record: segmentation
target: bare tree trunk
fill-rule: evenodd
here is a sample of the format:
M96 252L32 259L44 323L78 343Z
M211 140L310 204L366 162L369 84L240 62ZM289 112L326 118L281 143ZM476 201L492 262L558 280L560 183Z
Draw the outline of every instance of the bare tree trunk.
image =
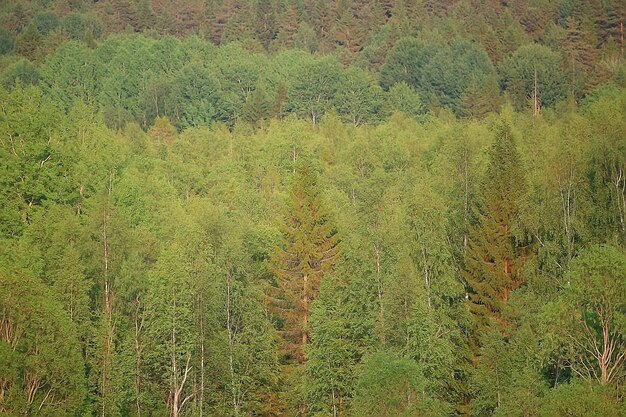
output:
M184 372L179 385L177 376L176 378L176 384L174 388L172 403L172 417L179 417L184 407L189 400L193 397L193 393L183 398L183 392L189 373L191 369L190 362L191 357L189 353L187 356Z
M421 252L422 256L424 265L423 266L424 275L425 279L425 283L427 292L427 302L429 309L431 306L431 292L430 288L431 284L430 277L430 272L428 266L425 248L422 245Z
M171 405L172 409L171 413L172 417L178 417L178 403L176 394L178 389L178 373L177 369L176 346L176 298L175 289L176 288L172 287L172 297L173 303L172 318L171 341L172 345L171 356L171 366L172 374L171 381L172 381L170 389L171 393Z
M234 345L236 334L236 330L234 327L234 323L232 315L232 294L233 290L232 275L230 271L227 272L227 289L226 312L228 337L229 351L229 366L231 381L232 405L235 416L238 416L240 412L239 389L239 384L236 378L234 366Z
M615 169L613 180L613 185L615 186L617 207L618 215L622 232L626 232L626 181L624 169L622 165L618 163Z
M183 398L183 393L191 368L190 364L191 356L188 352L187 357L182 377L182 380L177 373L179 373L177 359L177 354L176 350L177 344L176 334L177 330L176 323L176 308L177 308L175 287L172 287L172 298L173 304L171 341L172 345L171 358L171 366L172 374L170 386L171 417L179 417L186 403L194 396L193 393Z
M464 226L464 239L463 237L464 254L468 244L468 234L467 229L469 221L469 213L470 209L469 202L469 150L464 146L463 155L463 166L464 188L464 210L463 214Z
M567 245L567 258L569 261L573 257L574 243L574 230L573 226L576 213L576 182L575 161L571 154L565 162L565 175L561 175L560 169L556 176L557 183L560 196L563 216L562 219Z
M200 360L200 387L199 402L200 400L199 409L199 416L203 417L204 390L205 370L205 334L204 325L203 308L200 313L200 351L201 355Z
M375 257L376 268L377 288L377 293L379 305L379 317L381 329L382 329L380 335L381 341L384 345L386 340L384 331L385 325L385 316L383 300L383 292L384 292L382 279L381 274L381 256L380 243L376 242L374 245ZM378 224L375 226L378 227Z
M309 307L310 302L308 294L308 275L305 274L303 277L303 306L304 314L303 312L302 344L303 354L304 348L308 343L308 318L310 306ZM304 360L302 358L302 363Z
M539 115L541 109L540 108L540 104L538 96L537 73L536 67L534 70L533 91L532 95L533 103L533 126L534 124L534 118Z
M112 190L113 172L109 171L109 181L107 189L107 195L103 213L103 241L104 263L104 292L105 312L107 319L106 337L102 363L102 382L101 386L102 404L102 417L107 417L107 404L109 392L108 381L110 377L110 372L109 365L113 349L114 327L112 312L112 304L113 300L112 287L109 274L110 270L108 231L108 222L110 214L110 210L109 206Z
M135 362L135 388L136 406L137 416L141 417L141 405L140 401L141 389L141 356L143 348L140 338L141 331L144 323L143 316L140 319L140 298L138 294L135 299L135 319L134 317L135 324Z
M298 153L296 148L295 145L292 148L292 156L293 168L293 172L295 173L296 168L296 164L295 166L298 157Z
M621 341L622 335L620 331L616 329L612 330L613 316L613 307L609 304L599 304L596 311L597 316L601 333L601 341L598 339L596 330L594 326L590 326L584 318L582 324L585 336L583 341L576 340L581 347L587 352L591 354L595 365L590 361L586 360L581 356L579 365L584 369L579 370L574 367L571 368L580 376L590 378L594 378L602 385L606 385L612 383L617 376L620 375L626 363L626 355L623 344ZM599 373L595 370L597 366Z

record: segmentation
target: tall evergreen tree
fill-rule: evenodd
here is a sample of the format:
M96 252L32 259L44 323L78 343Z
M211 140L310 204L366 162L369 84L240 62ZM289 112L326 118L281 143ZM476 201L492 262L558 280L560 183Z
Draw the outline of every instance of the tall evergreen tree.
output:
M320 189L311 167L305 163L298 167L289 202L289 211L281 226L284 242L282 247L277 247L271 257L271 269L276 279L274 304L277 308L278 315L283 323L283 332L286 343L286 352L301 363L305 361L304 347L308 344L309 338L308 324L312 301L318 297L321 282L325 274L331 272L336 261L338 236L334 227L322 202Z
M270 1L260 1L255 4L256 18L256 30L257 36L263 46L267 49L270 43L276 36L276 15L273 3Z
M523 249L516 238L519 234L518 222L520 211L521 199L525 191L525 182L519 157L511 129L507 121L502 120L497 127L496 139L491 148L489 161L478 204L477 215L478 221L470 232L469 245L465 255L465 270L463 274L468 286L468 296L470 303L470 308L475 315L478 328L487 325L491 317L506 327L503 313L511 292L522 284L520 269L523 263Z

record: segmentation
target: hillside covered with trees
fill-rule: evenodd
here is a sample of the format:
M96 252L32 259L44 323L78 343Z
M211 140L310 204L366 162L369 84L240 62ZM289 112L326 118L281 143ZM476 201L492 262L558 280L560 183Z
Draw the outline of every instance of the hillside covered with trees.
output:
M266 416L331 417L486 416L626 416L626 68L624 54L624 3L618 0L457 0L27 0L0 2L0 416Z

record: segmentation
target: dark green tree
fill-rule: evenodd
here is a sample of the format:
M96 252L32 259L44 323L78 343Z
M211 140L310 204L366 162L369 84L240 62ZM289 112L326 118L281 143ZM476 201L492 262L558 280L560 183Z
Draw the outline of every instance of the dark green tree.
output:
M467 282L470 309L475 315L477 327L481 328L488 324L491 318L506 328L505 309L511 292L524 283L520 271L525 253L519 242L521 205L526 188L522 167L510 123L503 119L497 124L496 137L489 154L490 158L478 200L477 215L478 220L469 234L469 245L465 255L465 269L462 274Z
M286 350L289 356L303 363L306 359L306 346L309 342L309 320L312 302L318 297L321 282L325 275L332 272L338 253L338 236L322 201L322 195L314 172L307 163L298 165L289 200L289 210L281 225L283 240L282 244L276 247L271 257L270 269L275 277L275 304L282 326Z
M38 13L33 16L33 21L37 29L41 34L45 36L58 28L60 24L60 20L58 16L52 11L43 11Z
M4 55L10 53L13 49L14 45L14 41L12 36L10 32L4 28L0 28L0 55Z
M25 59L20 59L7 68L2 81L3 86L9 90L13 88L18 81L24 86L27 85L37 85L39 81L40 76L35 66L29 61Z
M292 85L288 95L287 110L293 112L299 116L311 120L313 124L317 124L323 115L332 107L342 80L342 69L339 63L335 59L329 58L325 58L301 65L294 73Z
M545 46L537 44L528 44L521 47L500 65L499 70L501 77L501 85L510 95L516 108L520 110L528 107L529 100L536 98L539 107L549 107L566 97L567 87L567 77L562 68L562 58L558 53Z

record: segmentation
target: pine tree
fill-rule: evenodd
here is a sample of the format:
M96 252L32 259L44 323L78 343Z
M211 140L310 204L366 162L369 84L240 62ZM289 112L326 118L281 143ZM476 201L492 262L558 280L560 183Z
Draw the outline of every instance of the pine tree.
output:
M271 257L271 269L276 279L276 297L272 300L279 317L283 322L283 330L286 352L289 356L303 363L305 359L304 347L308 344L309 338L308 324L312 302L317 298L321 282L325 274L331 272L336 261L338 236L321 199L321 193L314 174L308 164L302 164L297 168L295 181L291 193L289 204L289 212L281 226L284 242L283 247L277 247Z
M567 61L567 65L570 78L571 91L574 96L584 93L588 86L590 76L593 74L594 60L594 47L586 40L590 38L581 25L582 23L571 17L566 20L567 29L566 36L562 43L562 47Z
M260 1L255 5L256 9L256 30L257 36L263 46L267 49L270 43L276 36L276 19L274 7L271 1Z
M237 4L235 0L225 0L219 9L215 14L215 20L213 24L212 31L210 37L214 44L219 45L222 41L222 37L226 26L232 15L234 10L236 9L235 5Z
M353 10L347 3L341 3L340 7L337 11L337 15L333 31L335 43L339 45L345 49L350 57L362 50L364 46L366 33L365 34L364 25L361 19L355 15L356 10ZM363 16L365 20L368 17Z
M248 40L256 38L256 30L254 24L254 12L249 6L243 3L239 7L234 10L224 28L221 38L221 43L226 43L235 41L244 42Z
M321 47L320 49L330 49L330 37L333 17L332 16L333 11L332 9L332 5L327 4L326 0L307 0L307 14L309 17L309 24L315 29L319 43Z
M523 283L519 271L523 263L523 249L519 246L516 238L521 199L525 190L525 183L522 168L510 126L503 119L497 128L496 139L490 151L490 157L485 178L479 199L477 214L478 222L470 232L468 249L465 255L465 270L463 274L468 286L470 310L474 313L478 329L489 324L490 319L494 319L506 328L506 324L503 315L510 293Z
M298 30L300 18L297 8L295 4L292 3L288 5L279 22L278 33L274 41L276 49L285 48L292 48L294 44L294 40Z

